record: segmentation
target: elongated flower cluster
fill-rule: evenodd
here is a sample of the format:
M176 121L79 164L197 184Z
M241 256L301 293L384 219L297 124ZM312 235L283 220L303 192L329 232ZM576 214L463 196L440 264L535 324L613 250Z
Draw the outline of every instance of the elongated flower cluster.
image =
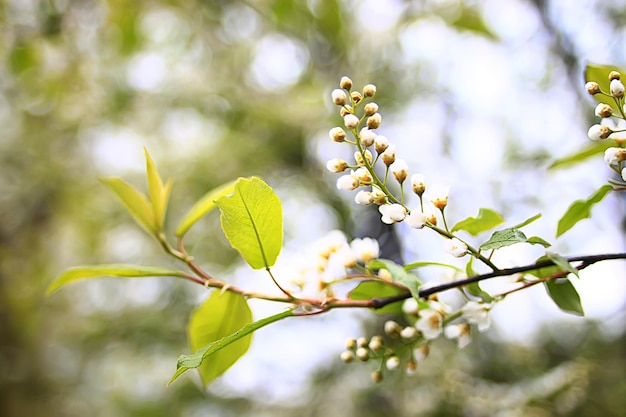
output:
M426 180L423 174L417 173L409 176L409 169L406 161L396 156L396 146L376 130L383 124L378 104L366 100L375 96L376 88L372 83L363 87L362 91L352 90L353 82L347 77L342 77L338 88L331 92L331 100L340 108L339 113L343 120L343 126L333 127L329 132L330 138L336 142L350 144L356 148L353 163L339 158L334 158L328 161L326 166L328 170L334 173L344 173L336 180L337 189L348 191L357 190L354 199L357 204L362 205L377 204L383 223L390 224L406 221L412 227L420 229L427 225L437 225L437 219L435 213L438 209L442 214L448 202L448 186L434 185L428 187L427 200L431 206L424 207L424 197L427 190ZM409 209L405 202L404 187L408 179L410 183L411 191L420 198L419 208ZM391 176L400 187L400 197L391 193L388 182ZM467 252L462 250L462 245L458 245L450 251L456 256L462 256ZM375 169L377 162L384 168L384 175L378 175Z
M595 116L602 118L601 123L592 125L588 131L588 135L591 140L598 141L605 139L613 139L618 146L606 149L604 159L611 169L618 173L625 182L626 180L626 164L623 163L626 159L626 148L623 147L626 143L626 138L623 134L626 130L624 126L626 118L625 87L621 80L621 74L616 71L611 71L608 76L609 82L609 91L607 92L602 90L597 82L588 82L585 86L587 92L591 95L607 98L601 102L595 107Z

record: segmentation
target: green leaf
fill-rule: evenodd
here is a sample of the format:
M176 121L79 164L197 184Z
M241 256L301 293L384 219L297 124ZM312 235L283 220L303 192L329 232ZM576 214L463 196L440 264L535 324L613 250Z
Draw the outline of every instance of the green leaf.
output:
M563 270L569 272L573 274L579 278L579 270L572 265L569 261L560 255L555 253L547 252L546 254L546 258L553 262L556 265Z
M401 266L390 260L382 259L377 259L367 263L366 268L373 271L381 269L387 269L392 276L393 280L407 287L415 298L419 298L419 290L421 283L415 274L409 273Z
M376 280L368 280L360 283L348 294L348 298L354 300L367 300L375 298L385 298L392 297L403 294L408 294L407 290L403 289L384 281ZM402 303L399 302L386 305L387 306L377 309L372 310L377 314L402 314Z
M545 248L552 246L550 243L540 237L536 236L533 236L527 239L527 243L534 244L532 245L537 244L541 245Z
M475 34L481 35L492 40L498 40L498 36L486 25L480 12L475 7L467 6L462 6L457 18L450 23L452 27L458 29L456 30L473 32Z
M603 154L605 150L616 145L615 141L610 139L589 143L582 149L572 154L556 160L547 168L550 169L564 168L583 161L597 155Z
M505 221L500 214L493 210L485 208L480 208L477 217L469 217L461 221L454 225L451 231L454 232L459 230L463 230L475 236L483 232L492 229Z
M544 283L548 294L560 309L565 312L580 316L584 316L584 312L578 292L572 283L566 279L562 279L558 280L549 280Z
M223 230L232 247L239 251L241 255L253 269L268 268L274 264L281 250L283 237L282 214L281 202L270 186L257 177L251 178L239 178L235 184L235 191L233 195L220 197L216 202L221 211L220 217Z
M405 265L404 268L407 271L418 268L426 266L437 266L449 268L453 269L459 272L462 272L462 269L457 266L449 264L439 262L429 261L418 261Z
M141 193L132 186L120 178L106 178L100 180L106 185L119 197L123 204L140 226L153 235L157 234L158 229L156 226L152 208L146 196Z
M208 192L199 200L193 205L180 222L175 233L177 237L182 237L196 222L215 208L216 206L215 202L220 198L234 192L236 181L231 181L215 188Z
M188 337L191 350L195 352L208 345L213 344L221 339L233 334L252 322L252 314L244 296L230 291L223 291L215 290L202 305L192 312L187 329ZM209 384L212 380L220 376L242 356L246 353L251 343L252 334L242 335L215 353L211 361L201 361L199 372L205 386Z
M516 229L520 229L525 226L532 223L542 217L542 214L540 213L537 214L527 219L519 224L512 227L512 228Z
M182 271L172 270L166 268L127 264L108 264L106 265L78 266L68 269L53 281L51 282L46 291L46 296L50 295L62 287L78 280L96 278L105 276L130 278L141 277L171 276L182 277L186 276Z
M157 170L156 165L145 147L144 151L146 162L146 170L148 186L148 192L152 206L156 230L162 231L167 205L172 184L169 180L165 186Z
M526 242L527 239L524 233L519 230L515 228L509 228L499 231L495 231L490 238L480 246L480 250L486 250L497 249L508 246L518 243Z
M602 92L607 94L594 94L594 99L600 103L605 103L611 106L615 112L619 114L620 111L614 98L607 95L610 91L610 82L608 76L611 71L616 71L622 74L622 80L626 75L626 71L623 70L617 67L593 64L587 64L584 75L586 82L593 81L598 83Z
M245 337L250 337L253 332L267 325L282 319L289 317L293 315L293 310L287 310L253 323L247 324L233 333L219 339L204 346L193 353L188 355L181 355L178 360L176 372L167 385L171 384L175 380L187 370L193 368L198 368L203 364L204 360L221 351L225 348ZM209 383L205 380L205 385ZM214 361L218 358L213 358Z
M572 203L564 215L558 222L556 236L560 236L570 229L580 221L590 217L591 208L600 201L612 190L612 186L607 184L601 187L587 200L578 200Z

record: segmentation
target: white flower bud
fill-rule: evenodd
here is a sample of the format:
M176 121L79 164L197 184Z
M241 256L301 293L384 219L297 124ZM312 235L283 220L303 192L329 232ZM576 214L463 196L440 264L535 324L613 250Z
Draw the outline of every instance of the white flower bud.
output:
M380 351L383 347L383 339L379 336L373 336L368 346L370 350L376 352Z
M408 175L408 165L404 159L397 158L389 167L396 179L399 183L403 183Z
M417 315L419 310L419 306L417 301L415 298L411 297L411 298L406 299L403 304L402 309L405 314L415 316Z
M358 261L364 264L374 259L378 258L380 250L378 242L374 239L370 238L364 238L360 239L358 238L353 240L350 244L350 248Z
M466 255L468 251L467 245L463 242L456 238L453 238L446 241L445 247L446 251L456 257L462 257Z
M354 350L357 346L357 342L356 339L352 338L351 338L346 341L346 349L350 350Z
M414 349L413 354L414 359L420 362L424 361L429 355L430 349L429 345L425 344L424 344Z
M369 342L367 338L365 337L360 337L357 339L357 343L358 347L367 347Z
M593 95L598 94L600 91L600 87L598 83L596 82L588 82L585 84L585 88L588 94Z
M379 205L384 204L387 202L387 197L385 193L377 187L372 185L372 189L371 193L374 199L374 203L375 203Z
M434 206L439 209L442 210L447 206L448 200L449 187L445 185L439 184L435 184L429 188L430 199Z
M331 129L330 128L329 135L330 137L333 141L338 142L344 142L346 138L346 132L340 127L335 127Z
M343 175L337 179L336 185L338 189L343 190L349 191L358 188L359 184L359 180L353 176L351 175Z
M406 216L406 209L400 204L394 203L392 204L387 204L379 206L379 211L381 214L381 220L383 223L390 224L397 222L401 222Z
M418 366L418 362L414 359L409 359L406 364L406 374L409 375L413 375L416 373Z
M401 338L407 341L412 339L416 337L418 334L418 330L414 327L412 326L408 326L403 329L400 333Z
M389 146L389 142L387 138L384 136L379 135L375 137L374 143L376 152L379 154L383 153Z
M344 123L345 127L349 129L353 129L357 127L359 123L359 118L353 114L348 114L344 116Z
M349 363L353 361L354 360L354 356L353 352L349 351L345 351L341 353L340 358L344 363Z
M626 155L626 149L614 147L609 147L611 148L606 149L604 155L604 161L609 165L616 165L620 162L624 160Z
M356 194L355 199L355 203L361 205L369 205L373 203L374 202L374 198L371 192L370 192L362 190Z
M355 351L357 358L361 361L367 361L369 358L369 352L366 348L362 347L360 347Z
M326 167L328 171L335 173L343 172L348 167L348 163L344 160L339 158L333 158L327 162Z
M599 103L595 108L595 116L603 118L607 118L611 116L613 112L611 107L607 104L603 103Z
M365 165L361 152L357 151L354 153L354 157L357 164L361 166ZM372 155L370 151L366 149L364 153L367 160L369 164L371 164L373 159Z
M381 159L386 166L389 166L395 161L396 155L395 153L396 149L395 145L389 145L385 151L381 154L380 155Z
M598 141L602 139L606 139L613 132L608 126L596 124L589 128L588 132L588 136L591 140Z
M360 92L356 91L352 91L351 93L351 97L352 99L355 103L359 103L363 98L363 97Z
M345 76L343 76L342 78L341 76L340 84L339 84L342 89L349 90L351 89L353 84L351 79L349 77Z
M373 382L376 383L380 383L383 379L383 375L381 371L377 370L377 371L372 372L370 376Z
M354 114L353 107L347 104L340 108L340 114L342 118L349 114Z
M625 88L622 82L618 79L613 79L610 83L610 92L612 96L616 98L620 98L624 97L624 94Z
M373 179L371 173L365 167L361 167L352 173L353 177L357 178L360 182L361 183L368 183L373 181Z
M372 97L375 95L376 91L376 86L373 84L368 84L363 87L363 95L366 97Z
M377 137L376 133L366 127L365 127L361 129L360 133L360 137L361 143L364 147L368 147L372 145L374 142L376 137Z
M393 281L393 277L390 272L386 269L380 269L377 274L378 278L379 278L384 281L391 282Z
M391 371L398 369L400 364L400 361L399 357L394 355L394 356L389 357L386 361L386 368Z
M402 328L398 323L392 320L389 320L384 323L384 330L385 334L386 334L393 337L394 336L399 336L400 332L401 332Z
M344 90L340 89L334 89L331 93L331 97L334 104L342 106L346 104L347 99L347 95Z
M611 71L608 76L609 81L618 80L622 79L621 78L621 74L617 71Z
M419 196L420 196L426 191L425 177L423 174L412 174L411 179L412 191Z
M374 114L378 111L379 106L376 103L372 102L367 104L364 107L364 111L365 115L370 116Z
M382 122L382 116L378 113L374 113L374 114L368 117L367 120L367 126L371 129L375 129L379 128Z
M621 170L621 176L624 181L626 181L626 168L625 168Z

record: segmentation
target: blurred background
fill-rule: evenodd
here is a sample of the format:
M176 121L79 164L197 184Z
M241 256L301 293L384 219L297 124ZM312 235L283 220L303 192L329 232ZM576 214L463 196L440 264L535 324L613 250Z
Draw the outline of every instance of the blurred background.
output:
M148 148L164 177L176 178L169 216L171 230L189 206L209 189L238 176L259 175L274 187L284 203L287 258L334 228L351 236L377 236L386 256L398 259L451 261L428 231L383 228L375 208L354 207L352 194L335 190L335 175L324 171L326 159L351 156L350 148L329 141L327 130L341 122L328 96L343 74L351 76L357 88L375 82L383 123L381 129L414 172L424 173L428 181L451 184L449 218L454 222L477 213L479 206L501 211L510 227L539 212L544 216L526 229L554 243L554 251L574 255L623 251L624 201L613 195L593 210L594 215L556 242L555 223L573 200L590 196L611 174L600 156L572 169L546 170L552 161L587 145L586 130L594 122L592 100L584 94L582 72L586 62L626 66L624 1L508 0L369 0L151 1L4 0L0 6L0 416L18 416L383 416L620 416L626 408L625 271L620 261L586 269L581 283L586 318L565 317L540 290L517 294L494 310L494 326L461 352L442 339L416 376L393 375L377 386L369 381L374 364L346 365L337 360L347 338L378 333L384 317L341 311L321 317L277 323L257 333L250 353L205 393L191 372L166 389L179 354L188 352L184 327L190 311L207 295L201 287L171 279L97 280L71 285L47 300L43 295L46 285L66 268L80 264L124 262L171 266L154 242L140 230L98 178L116 175L144 188L143 146ZM262 278L246 269L221 235L217 215L211 215L188 234L189 249L209 272L252 289ZM498 255L501 266L523 265L541 255L541 248L515 246ZM254 302L256 319L272 309ZM426 271L424 280L442 280L437 271Z

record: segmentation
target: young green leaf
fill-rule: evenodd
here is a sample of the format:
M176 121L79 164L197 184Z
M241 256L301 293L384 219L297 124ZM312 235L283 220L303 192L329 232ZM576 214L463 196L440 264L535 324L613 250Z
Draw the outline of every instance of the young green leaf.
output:
M407 287L415 298L419 298L419 290L421 283L415 274L409 273L401 266L390 260L382 259L377 259L369 262L366 266L367 269L372 270L387 269L391 275L394 281L399 283Z
M525 226L532 223L542 217L542 215L543 214L539 213L535 215L512 227L514 229L520 229Z
M370 280L359 283L348 295L348 298L354 300L367 300L375 298L385 298L392 297L403 294L408 294L407 290L403 289L384 281L376 280ZM402 303L398 302L399 303L393 303L381 308L372 310L377 314L402 314Z
M480 246L480 250L486 250L497 249L508 246L518 243L526 242L527 238L524 233L519 230L515 228L510 228L498 231L495 231L490 238Z
M594 156L603 154L605 150L616 145L615 141L610 139L589 143L582 149L572 154L556 160L547 168L550 169L564 168L586 160Z
M474 296L481 298L485 303L490 303L494 300L492 296L481 288L479 282L475 282L467 285L467 291ZM470 256L470 258L466 265L466 273L467 277L473 277L479 274L474 270L473 265L474 258Z
M197 350L193 353L188 355L181 355L177 363L177 371L168 383L169 385L187 370L193 368L198 368L203 364L204 360L217 353L234 343L245 337L250 337L253 332L267 325L293 315L293 310L287 310L277 314L244 326L233 333L208 344ZM209 383L205 381L205 385Z
M579 277L579 270L572 265L569 261L560 255L555 253L547 252L546 254L546 258L553 262L556 265L563 270L569 272L573 274L577 277Z
M602 186L591 196L586 200L578 200L572 203L562 218L558 221L556 236L559 237L569 230L580 221L590 217L591 208L596 204L603 200L606 195L612 190L612 186L607 184Z
M132 186L120 178L106 178L100 180L106 185L117 195L138 224L151 234L155 236L158 232L158 228L156 225L153 210L145 195L141 193Z
M461 221L454 225L451 231L454 232L459 230L463 230L475 236L483 232L492 229L505 221L500 214L493 210L485 208L480 208L477 217L469 217Z
M51 282L46 291L46 296L50 295L62 287L78 280L96 278L105 276L130 278L141 277L171 276L174 277L183 277L186 275L181 271L173 270L165 268L138 265L124 264L108 264L106 265L79 266L68 269L53 281Z
M180 222L175 233L176 237L182 237L196 222L215 208L216 206L215 202L220 198L234 192L235 188L235 181L231 181L209 191L193 205Z
M541 245L545 248L552 246L550 243L540 237L536 236L533 236L527 239L527 243L533 244L533 245L537 244Z
M189 342L191 350L195 352L207 345L215 343L221 339L231 335L252 322L252 314L244 296L230 291L223 292L215 290L202 305L192 312L187 329ZM221 375L241 357L246 353L250 345L252 336L248 334L240 337L227 346L215 353L211 361L202 362L199 370L204 386L208 385L211 381Z
M565 312L580 316L584 316L584 312L578 292L572 283L566 279L561 279L557 280L549 280L544 283L548 294L560 309Z
M145 147L144 151L146 162L146 169L148 188L148 192L154 215L155 226L158 231L162 230L169 196L171 190L172 182L169 180L165 186L158 172L155 163Z
M281 250L283 237L282 214L281 202L270 186L259 178L253 177L251 178L240 178L236 181L234 194L219 198L216 203L222 213L220 217L223 230L232 247L239 251L241 255L253 269L268 268L274 264Z

